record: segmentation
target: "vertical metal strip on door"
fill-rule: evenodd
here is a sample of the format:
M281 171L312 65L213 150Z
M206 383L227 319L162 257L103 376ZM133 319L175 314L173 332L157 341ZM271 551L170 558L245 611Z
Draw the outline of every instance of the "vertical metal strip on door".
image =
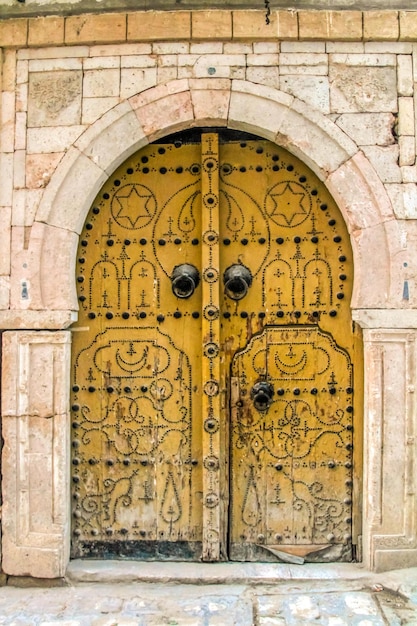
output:
M220 473L224 466L220 453L221 436L224 429L221 418L220 403L220 353L219 264L219 214L218 171L218 135L214 134L203 134L201 147L202 153L202 265L203 271L202 294L202 340L203 357L202 376L202 417L204 422L203 441L203 561L219 561L222 528L226 521L222 517L222 504L220 498Z

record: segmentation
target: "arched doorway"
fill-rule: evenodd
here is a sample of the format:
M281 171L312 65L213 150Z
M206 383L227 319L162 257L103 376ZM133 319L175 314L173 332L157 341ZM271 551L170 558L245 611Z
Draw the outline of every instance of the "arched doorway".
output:
M277 145L252 136L210 129L186 132L147 146L118 168L96 198L81 234L77 265L80 316L74 331L72 380L73 556L108 556L181 560L351 560L359 530L358 502L361 408L361 352L349 309L353 278L352 252L344 221L326 188L304 164Z

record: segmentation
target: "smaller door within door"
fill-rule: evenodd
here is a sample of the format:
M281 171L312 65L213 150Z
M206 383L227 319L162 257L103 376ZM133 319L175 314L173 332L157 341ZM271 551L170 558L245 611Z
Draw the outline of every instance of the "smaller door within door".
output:
M233 470L230 549L230 557L235 560L274 560L287 554L323 560L343 560L351 558L352 495L352 367L349 355L337 346L330 336L315 327L288 327L267 328L251 340L246 348L234 357L232 365L231 430L232 466ZM258 381L266 381L271 391L263 384Z

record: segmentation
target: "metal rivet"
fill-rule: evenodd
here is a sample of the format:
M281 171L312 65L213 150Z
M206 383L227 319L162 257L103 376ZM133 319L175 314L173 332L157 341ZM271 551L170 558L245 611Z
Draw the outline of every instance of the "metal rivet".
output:
M160 314L157 317L157 321L159 322L163 322L165 318L164 315Z
M181 318L182 314L180 311L175 311L173 315L174 317L174 318L178 319Z

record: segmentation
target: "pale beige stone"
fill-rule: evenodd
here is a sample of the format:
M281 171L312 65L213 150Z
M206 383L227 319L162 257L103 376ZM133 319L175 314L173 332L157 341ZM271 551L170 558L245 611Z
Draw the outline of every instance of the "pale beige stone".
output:
M12 227L16 225L21 226L25 224L25 214L26 200L27 190L23 188L21 189L14 189L13 197L12 214Z
M1 206L0 209L0 228L2 244L0 247L0 275L6 276L10 274L11 246L11 207Z
M38 153L63 152L78 138L83 131L85 127L81 125L76 125L72 126L55 126L52 134L50 127L36 128L29 128L27 132L27 149L28 153Z
M232 128L238 128L246 130L255 134L260 134L264 137L269 139L274 140L280 127L281 123L293 101L293 98L287 94L267 87L241 81L233 81L232 86L229 115L229 126Z
M129 101L133 109L134 109L157 100L162 99L170 95L180 93L188 90L189 86L188 80L181 80L173 81L169 83L160 85L155 88L131 98Z
M2 47L15 46L25 46L27 42L28 19L8 19L6 20L0 20L0 44Z
M395 144L390 146L363 146L362 150L373 166L378 174L381 181L385 183L392 183L401 182L401 171L398 164L399 158L399 146Z
M152 44L152 53L160 55L171 54L175 55L184 54L188 54L190 51L190 44L185 42L175 42L169 41L167 42L156 42Z
M399 145L399 166L409 166L414 165L416 158L416 144L414 136L401 136L398 141Z
M35 224L33 228L38 228L42 237L42 243L40 265L40 284L42 292L42 298L43 308L49 310L78 310L78 304L74 277L76 256L79 239L76 233L62 228ZM55 253L60 249L60 254Z
M26 59L22 61L17 61L16 68L16 84L19 84L24 83L28 81L28 71L29 63Z
M380 54L412 54L412 44L399 41L384 42L374 41L364 43L364 48L365 52L375 53Z
M278 54L266 53L262 54L258 53L256 54L248 54L246 57L246 62L248 67L253 66L271 66L278 65Z
M326 43L318 41L311 42L299 41L282 41L280 45L278 52L287 53L301 53L305 54L312 53L326 53Z
M206 123L210 125L226 125L228 116L230 97L230 89L212 89L207 85L198 85L202 88L192 90L191 95L195 118L199 120L202 124ZM229 81L221 81L226 83Z
M399 16L397 11L364 11L363 16L363 33L364 39L369 40L388 41L392 40L396 41L399 36Z
M326 64L316 66L294 65L281 65L279 68L280 75L285 76L283 75L316 76L327 76L329 72L328 71L328 65Z
M359 152L328 176L326 182L344 217L350 232L366 233L371 228L389 220L394 220L394 215L391 203L384 187L370 164L361 152ZM375 241L376 248L381 247L377 267L378 271L384 273L386 267L390 267L390 263L385 244L385 238ZM366 265L360 264L358 268L358 275L366 276L367 272ZM372 298L377 294L373 291L365 296ZM360 303L354 303L355 308L363 308ZM359 259L355 256L356 264ZM369 267L373 267L372 263Z
M120 62L120 66L123 68L142 68L140 69L149 68L154 68L157 63L157 57L154 55L131 55L121 57Z
M337 116L336 124L359 145L378 145L385 146L395 143L393 132L395 121L394 115L390 113L348 113Z
M130 155L148 143L148 140L135 114L127 102L125 102L107 113L76 142L76 146L96 164L110 174Z
M89 51L90 57L120 56L127 55L149 55L152 51L152 45L148 43L120 43L118 44L103 44L90 46Z
M156 85L157 81L157 67L144 69L137 68L121 69L120 96L122 99L126 99L138 93Z
M13 181L13 153L0 153L0 173L1 177L0 194L0 206L12 206Z
M249 54L253 52L255 44L250 43L236 42L223 42L223 50L225 54ZM274 49L273 52L279 52L279 44L272 44L278 49ZM263 42L258 45L268 46L269 42Z
M4 276L0 275L0 318L4 313L9 307L10 305L10 276ZM2 328L16 328L16 325L8 324L5 326L0 326Z
M63 153L54 153L50 154L28 154L26 161L26 186L30 189L36 189L45 188L48 184L52 175L61 159L62 159Z
M1 77L2 91L6 91L13 92L15 87L16 77L16 50L7 50L7 49L3 51L3 61L1 69Z
M27 119L27 112L17 112L15 120L15 150L24 150L26 147L26 141Z
M67 493L69 481L69 472L68 387L58 383L69 378L70 354L70 332L17 332L3 333L3 391L2 395L3 413L3 486L5 497L2 513L3 537L3 570L12 575L29 575L38 577L51 578L63 576L68 559L69 535ZM42 455L38 451L38 430L43 439Z
M233 23L233 39L256 39L266 41L281 36L285 38L291 38L296 37L297 25L297 19L285 12L279 12L271 11L270 24L266 24L265 16L265 12L256 10L252 11L243 11L234 11L232 15ZM284 23L287 27L286 34L284 34Z
M31 59L51 59L68 58L72 59L82 57L88 57L89 53L89 46L58 46L60 47L50 46L52 47L40 48L25 48L17 51L17 58L22 60Z
M331 54L338 53L350 54L354 53L359 54L363 54L365 49L365 44L360 42L326 42L325 49L326 47L326 52Z
M0 135L0 144L2 152L13 152L14 148L15 118L15 96L13 92L4 92L1 94L0 105L0 118L1 122Z
M397 60L397 78L398 94L401 96L413 96L413 78L412 59L411 55L398 55Z
M83 83L83 93L84 97L104 97L119 96L120 82L120 69L103 69L101 70L89 70L84 72Z
M280 49L280 42L253 42L253 54L274 54L279 53ZM240 44L250 47L244 52L248 53L252 53L251 44ZM231 46L236 45L240 45L238 44L224 44ZM282 42L281 46L286 42ZM225 51L227 53L226 48Z
M408 457L407 440L410 425L413 391L407 387L415 378L415 362L412 356L415 348L415 330L371 329L364 331L366 381L365 382L365 403L370 408L365 430L364 453L364 486L369 496L364 505L364 529L367 536L373 537L374 549L410 548L408 529L413 522L414 498L408 498L404 501L403 494L411 488L414 494L414 479L406 475L404 465L398 463L398 459ZM398 381L402 381L405 386L404 390L398 398ZM375 563L371 552L371 567L380 565ZM386 497L387 492L393 495Z
M27 112L28 104L28 83L25 83L17 85L16 90L16 102L15 100L16 111L21 112Z
M157 84L161 84L176 80L178 77L177 67L157 67Z
M329 83L327 76L296 76L286 75L281 77L280 86L282 90L292 95L309 104L314 108L325 114L330 113Z
M389 67L363 67L339 65L330 65L329 71L331 107L332 112L346 113L353 112L395 112L397 108L396 77L396 69Z
M104 171L89 158L83 154L76 147L71 147L65 155L50 181L45 191L36 217L37 221L45 223L79 233L81 232L87 212L100 188L108 176ZM116 155L107 155L107 158L117 158Z
M151 11L145 12L129 13L127 17L128 22L127 31L127 37L128 41L138 41L140 42L164 40L189 40L191 36L191 13L187 11L163 12L165 11Z
M54 72L32 73L29 76L28 121L28 127L69 126L81 124L82 73L78 71L56 71Z
M230 39L232 36L232 12L228 10L215 10L211 11L200 11L192 12L192 38L208 40L213 39Z
M284 65L297 66L327 66L328 62L328 58L326 54L309 52L287 52L279 54L279 62L280 66Z
M267 86L275 88L279 88L279 72L278 67L260 67L256 66L254 67L248 67L246 71L246 75L245 77L248 81L261 84Z
M135 112L142 127L145 133L151 141L161 136L161 128L170 129L170 133L185 127L194 121L194 114L191 99L188 91L177 94L173 94L164 98L137 108Z
M16 191L21 189L25 187L26 181L26 172L25 168L26 152L23 150L17 150L14 152L13 169L13 176L14 196L16 195Z
M414 183L408 183L404 184L386 184L385 186L392 203L395 214L398 219L407 219L417 220L417 185Z
M411 97L400 97L398 100L398 131L399 135L414 135L415 131L414 99Z
M26 200L24 222L17 225L32 226L42 197L43 191L42 187L35 189L26 189Z
M233 69L236 68L245 66L245 57L242 55L204 55L199 57L198 57L193 65L193 77L198 78L204 78L211 75L214 77L223 78L233 78Z
M61 56L57 58L35 59L29 60L29 72L42 72L64 70L82 70L82 59L75 58L62 57Z
M405 183L417 183L417 165L412 165L414 166L402 166L401 169L402 181Z
M110 69L119 68L121 64L120 56L113 56L107 55L105 56L88 58L83 60L83 70Z
M407 41L415 41L417 37L417 11L399 11L400 35L400 39Z
M308 105L299 100L295 100L280 126L279 133L276 139L278 144L289 148L294 154L300 158L322 179L326 178L328 173L336 169L345 161L357 152L357 147L338 127L319 112L314 110Z
M82 15L78 15L67 17L65 23L65 44L87 43L96 44L102 42L111 43L119 41L122 42L126 40L126 13L99 13L101 14Z
M349 66L354 66L361 67L359 66L374 67L383 67L390 66L395 67L397 62L396 55L394 54L373 54L367 53L363 54L349 53L345 54L338 53L330 55L330 63L337 65L339 64Z
M302 10L298 12L299 26L299 35L300 39L330 39L343 41L348 40L357 40L362 38L362 15L360 11L304 11Z
M82 116L81 120L83 125L91 125L105 113L114 107L119 103L119 97L104 97L102 98L84 98L82 102Z
M51 46L51 44L63 44L64 40L64 17L48 16L46 17L39 17L30 19L29 24L28 45L33 46Z

